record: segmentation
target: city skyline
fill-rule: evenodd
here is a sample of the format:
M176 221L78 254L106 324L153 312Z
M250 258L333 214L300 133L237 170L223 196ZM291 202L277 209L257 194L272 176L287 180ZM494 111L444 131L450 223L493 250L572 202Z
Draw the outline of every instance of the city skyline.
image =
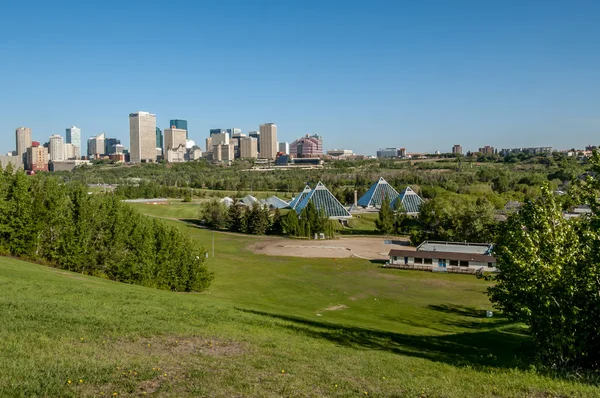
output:
M7 139L19 125L32 128L35 139L42 141L74 124L82 129L82 141L101 132L128 143L127 113L143 109L158 115L157 127L168 128L170 119L182 118L190 124L189 138L201 143L209 129L233 125L250 132L267 119L277 122L279 139L289 142L308 133L326 136L326 149L348 147L370 156L380 148L399 146L418 152L446 151L458 142L468 151L487 144L496 148L546 146L562 148L595 144L600 132L600 81L597 77L600 55L596 50L599 34L600 3L591 1L542 3L509 1L498 3L469 1L414 3L383 1L373 4L351 1L341 3L308 1L302 3L259 1L233 5L189 2L151 4L142 8L109 0L99 7L86 3L74 8L60 3L38 4L33 15L26 3L11 2L4 7L7 16L28 21L28 30L12 30L9 23L0 27L4 39L0 48L19 61L0 64L1 88L7 95L0 98L0 134ZM185 31L159 32L154 28L175 10ZM186 63L153 62L160 53L185 53ZM226 20L237 29L218 33L210 23L196 23L199 18L204 21ZM0 153L15 149L5 142L0 144ZM268 15L271 23L263 26L255 22ZM212 62L216 59L236 60L231 62ZM139 18L129 18L135 8Z

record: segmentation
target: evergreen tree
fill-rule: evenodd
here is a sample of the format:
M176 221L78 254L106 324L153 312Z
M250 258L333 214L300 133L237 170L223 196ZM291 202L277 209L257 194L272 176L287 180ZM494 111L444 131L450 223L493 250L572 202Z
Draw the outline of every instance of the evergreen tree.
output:
M375 220L376 229L384 234L388 235L394 233L394 214L392 209L388 198L384 197L381 206L378 216L378 219Z

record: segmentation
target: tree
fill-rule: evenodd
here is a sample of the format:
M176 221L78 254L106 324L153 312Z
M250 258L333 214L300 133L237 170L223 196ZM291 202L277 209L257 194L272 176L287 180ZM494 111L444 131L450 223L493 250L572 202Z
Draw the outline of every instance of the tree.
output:
M375 222L376 229L384 234L388 235L394 233L394 213L392 209L388 198L384 197L381 206L378 217Z
M223 229L226 227L227 219L227 207L222 203L215 199L206 203L200 208L200 212L199 216L202 221L203 219L207 226L216 229Z
M226 226L229 231L234 232L246 233L247 231L246 214L245 207L240 205L232 204L228 209L227 218L227 222Z
M512 215L501 229L494 251L499 272L491 277L497 283L488 289L491 301L508 316L529 326L540 359L547 365L553 367L571 367L600 368L600 340L597 333L600 328L600 223L598 199L600 192L600 181L590 177L587 182L580 185L580 190L575 194L580 198L590 200L594 215L576 220L565 220L562 215L561 204L547 188L543 188L541 198L527 204L517 213Z

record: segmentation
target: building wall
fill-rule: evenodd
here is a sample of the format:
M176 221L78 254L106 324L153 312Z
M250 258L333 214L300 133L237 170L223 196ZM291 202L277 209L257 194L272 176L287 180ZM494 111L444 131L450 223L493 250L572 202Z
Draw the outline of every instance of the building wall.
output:
M322 155L323 151L322 138L316 134L311 136L307 135L293 142L292 143L289 148L289 154L295 157L314 157Z
M185 162L186 150L185 146L179 146L179 147L172 149L173 148L165 149L165 158L167 162ZM184 132L185 134L185 130L181 130Z
M223 144L225 145L220 145L220 149L221 153L220 160L224 162L229 162L234 160L234 146L229 144Z
M170 122L169 127L175 127L176 129L180 129L185 130L185 138L188 139L188 125L187 120L175 119L171 119ZM162 147L162 145L160 146L156 146L158 147Z
M66 129L66 144L72 144L74 148L73 156L76 160L81 158L81 130L75 126Z
M66 159L65 150L65 146L64 141L62 136L58 135L52 135L49 139L49 160L58 161L62 161Z
M226 132L224 133L220 133L211 135L212 146L213 145L228 145L230 142L230 137Z
M26 158L26 169L32 171L48 171L48 148L41 146L35 146L27 149Z
M168 129L164 129L164 148L165 152L168 150L175 149L181 146L185 148L186 144L186 130L182 129L174 128L170 128Z
M277 126L273 123L268 123L260 125L260 135L259 140L260 152L259 154L260 158L269 159L275 159L278 150L277 145L278 144L277 137Z
M129 115L130 127L130 163L155 162L157 157L156 150L156 115L145 112L137 112Z
M405 263L405 257L396 257L390 256L390 264L397 265L414 265L425 266L438 267L439 261L441 259L434 258L431 264L425 264L425 262L419 263L415 263L415 257L419 258L417 254L413 257L408 257L408 261L409 262ZM496 271L495 262L493 267L489 267L487 263L473 261L469 261L468 267L465 266L464 268L478 269L483 267L485 271ZM446 261L446 267L455 266L461 267L463 266L453 264L450 259L442 259Z
M97 158L104 154L105 150L105 134L103 133L89 139L88 138L87 153L90 158Z
M452 149L452 153L455 154L462 154L462 146L460 145L454 145Z
M22 169L23 167L23 163L20 156L10 156L0 155L0 165L4 171L4 169L10 164L12 165L14 169Z
M31 128L24 127L20 127L15 130L16 140L16 146L17 156L21 158L21 161L24 161L27 150L27 148L31 147L32 141L32 135Z
M250 137L242 137L240 140L240 157L245 159L258 158L257 139Z

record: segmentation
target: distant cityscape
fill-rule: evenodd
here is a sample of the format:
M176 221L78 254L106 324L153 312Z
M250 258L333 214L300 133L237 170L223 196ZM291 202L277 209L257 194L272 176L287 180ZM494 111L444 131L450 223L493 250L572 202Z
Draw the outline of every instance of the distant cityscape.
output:
M106 133L101 133L87 139L86 152L82 152L82 130L75 125L65 129L65 138L58 134L51 135L45 144L32 140L32 128L18 127L15 131L16 150L0 156L0 163L4 168L10 163L13 167L25 169L29 172L69 170L96 160L107 160L120 163L140 164L164 161L170 163L189 162L203 159L216 164L231 165L235 159L252 160L258 164L272 164L276 166L301 165L319 165L326 159L366 159L374 156L357 155L350 149L335 149L324 151L323 137L317 134L307 134L290 143L278 141L277 124L270 122L261 124L256 131L242 132L240 128L210 129L206 138L204 150L190 138L187 119L171 119L168 127L161 130L156 124L156 114L141 111L129 114L129 149L124 146L119 139L107 137ZM551 147L511 148L499 150L489 145L464 153L462 145L456 144L447 152L422 153L408 152L406 148L389 147L378 149L376 159L419 159L438 155L463 156L509 156L550 154L557 151ZM588 145L582 150L560 150L565 156L589 156L597 146Z

